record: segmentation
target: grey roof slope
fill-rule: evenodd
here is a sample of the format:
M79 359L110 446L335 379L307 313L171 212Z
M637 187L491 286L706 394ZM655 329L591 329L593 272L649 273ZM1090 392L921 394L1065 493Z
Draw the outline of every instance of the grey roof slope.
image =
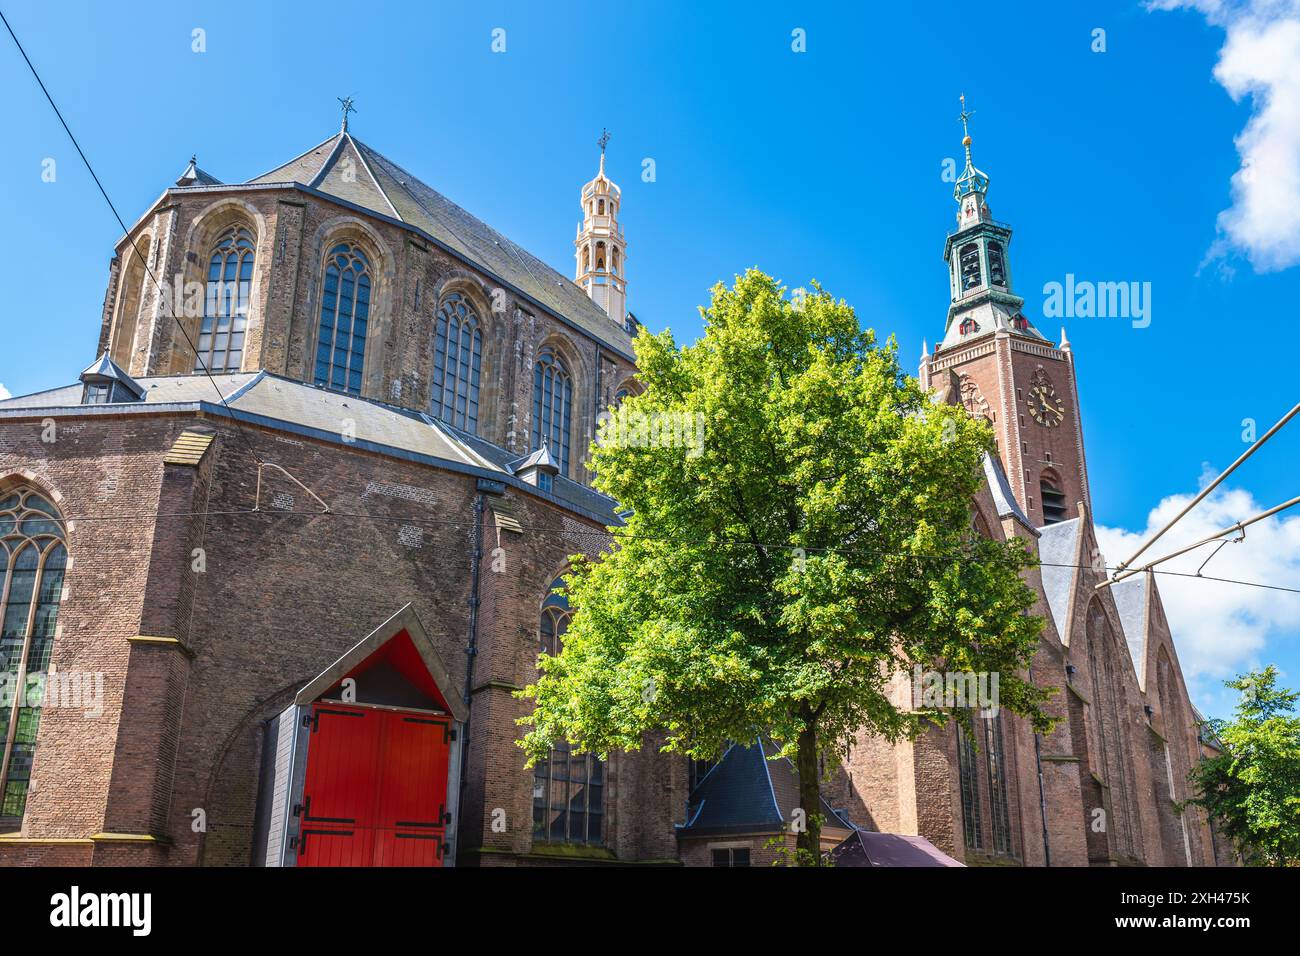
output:
M1147 574L1143 573L1128 578L1111 586L1111 593L1119 615L1127 646L1131 655L1141 688L1145 691L1146 609L1148 597L1148 585Z
M248 181L248 185L295 182L407 224L425 233L466 260L498 276L616 350L631 355L631 335L590 299L580 287L395 163L344 131L275 169Z
M983 467L997 511L1000 517L1014 516L1027 527L1033 530L1033 524L1019 506L1012 491L1000 460L986 452L983 458Z
M868 831L858 828L828 855L836 867L961 867L965 865L936 848L925 837Z
M800 805L798 773L789 758L766 759L773 747L771 743L760 740L749 744L732 744L691 793L688 799L687 822L679 827L682 836L700 836L729 833L779 832L792 818L792 811ZM847 834L851 829L822 798L823 831L829 834L841 829Z
M1074 582L1077 574L1077 552L1080 529L1080 518L1074 518L1047 525L1040 529L1039 554L1043 587L1058 634L1063 643L1069 640L1065 631Z
M616 514L616 503L610 498L571 479L556 476L550 495L516 480L506 463L518 457L480 438L470 436L425 414L320 388L264 372L217 376L220 392L206 375L143 377L136 380L145 392L142 402L81 406L82 386L78 384L0 401L0 417L8 417L34 409L73 409L95 415L147 410L152 406L180 406L198 410L200 402L213 406L227 405L238 417L338 441L347 422L358 446L371 445L389 453L449 463L456 469L487 473L497 479L568 506L608 525L621 524Z
M236 373L218 377L222 386L219 392L207 376L199 375L159 376L133 379L144 391L143 403L147 404L213 402L220 403L222 394L228 398L258 377L259 373ZM78 383L0 401L0 410L40 408L59 408L81 405L82 385ZM96 407L111 408L116 406L105 405Z

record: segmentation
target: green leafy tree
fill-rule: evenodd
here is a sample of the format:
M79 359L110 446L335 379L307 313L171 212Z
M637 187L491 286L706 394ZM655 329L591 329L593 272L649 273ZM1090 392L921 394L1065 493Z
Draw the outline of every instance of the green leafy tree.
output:
M1277 866L1293 866L1300 862L1300 717L1294 713L1299 693L1276 687L1277 670L1271 665L1260 671L1252 671L1224 684L1241 692L1233 720L1211 719L1208 724L1223 746L1222 754L1201 761L1191 773L1194 795L1187 803L1201 806L1247 861Z
M1000 706L1031 717L1038 730L1052 726L1040 706L1047 692L1019 678L1036 647L1042 620L1028 615L1035 596L1018 575L1028 560L1022 544L991 541L972 532L971 501L982 479L981 456L994 449L991 429L956 406L936 405L900 369L893 340L881 347L848 305L817 287L789 298L774 279L751 269L731 287L715 286L700 342L679 348L669 333L640 333L635 344L643 389L603 426L593 457L598 487L632 511L608 551L589 561L577 556L566 582L576 612L560 655L541 659L539 679L521 693L536 703L523 744L534 760L559 738L596 753L636 749L654 732L664 750L715 759L727 742L768 734L795 760L807 824L795 841L800 864L820 862L819 756L844 755L852 736L863 728L895 741L949 715L897 706L889 691L916 664L941 670L999 673Z

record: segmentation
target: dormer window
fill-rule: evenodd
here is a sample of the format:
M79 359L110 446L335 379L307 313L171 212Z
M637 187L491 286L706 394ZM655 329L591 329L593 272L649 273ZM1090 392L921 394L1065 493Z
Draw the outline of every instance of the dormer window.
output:
M960 334L965 335L972 334L979 331L979 326L974 319L968 317L962 321L959 327Z
M81 404L88 405L134 402L143 401L146 391L105 353L98 361L81 373L80 380L84 384Z
M1023 315L1018 313L1012 320L1013 329L1020 331L1026 331L1029 327L1029 322Z

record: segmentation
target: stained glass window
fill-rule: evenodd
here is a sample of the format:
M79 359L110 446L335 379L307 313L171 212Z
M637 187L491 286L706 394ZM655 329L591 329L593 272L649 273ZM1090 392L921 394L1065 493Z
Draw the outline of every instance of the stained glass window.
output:
M965 843L968 849L982 849L984 845L982 820L975 748L965 728L958 726L956 730L958 750L961 801Z
M1001 715L983 720L985 727L985 746L989 780L990 800L990 811L993 835L993 848L996 853L1010 855L1012 848L1007 787L1007 773L1003 743Z
M550 752L547 758L536 762L533 769L533 842L599 844L603 842L603 817L604 763L593 755L575 753L568 742L559 742ZM566 597L554 589L563 587L563 579L557 579L543 604L539 626L540 651L552 656L560 653L564 633L572 614Z
M67 560L62 521L56 508L37 492L22 488L0 493L0 747L0 830L20 826L27 796L38 727Z
M560 357L549 349L543 349L535 365L531 450L540 449L545 441L558 463L561 475L568 475L573 391L572 379Z
M241 368L253 270L255 246L252 234L243 227L231 227L219 237L209 258L203 313L194 368L195 372L209 371L215 373L238 372Z
M358 396L361 390L367 330L370 314L372 283L368 259L362 250L354 244L345 242L332 247L323 267L319 329L314 378L316 384Z
M482 353L482 336L477 316L471 304L461 294L453 293L444 300L436 315L435 350L432 374L431 414L471 433L477 433Z

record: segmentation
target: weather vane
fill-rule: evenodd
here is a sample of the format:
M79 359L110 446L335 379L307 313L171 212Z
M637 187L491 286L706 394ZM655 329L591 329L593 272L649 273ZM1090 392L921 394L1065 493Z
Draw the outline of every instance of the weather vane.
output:
M603 128L602 130L602 134L598 141L598 144L601 150L602 156L605 152L607 144L610 140L610 135L608 130Z
M961 93L960 98L962 109L959 115L959 119L963 125L964 137L969 138L968 123L969 119L973 116L975 111L967 111L964 93Z
M342 131L346 132L348 128L348 113L357 111L353 104L353 98L349 96L345 98L336 98L340 102L343 117L342 122Z

